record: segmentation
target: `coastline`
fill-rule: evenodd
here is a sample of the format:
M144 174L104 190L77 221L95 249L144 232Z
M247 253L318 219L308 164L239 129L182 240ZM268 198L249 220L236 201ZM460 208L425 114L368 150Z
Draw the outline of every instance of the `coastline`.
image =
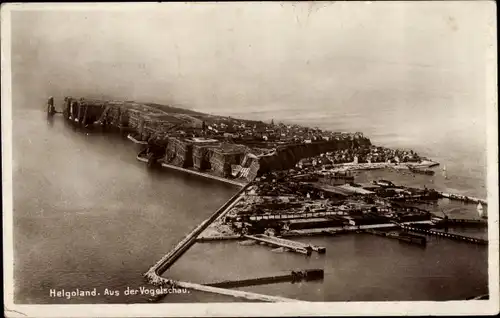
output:
M219 181L225 183L226 183L240 187L244 187L247 183L240 182L220 177L216 176L210 174L184 168L164 163L161 163L161 167L179 171L206 178ZM148 159L145 158L138 155L136 158L139 161L146 163L148 163Z
M211 160L213 171L208 172L183 167L186 157L187 149L194 149L206 147L213 150L212 156L218 155L231 157L235 154L241 157L242 151L234 152L234 146L208 137L162 137L164 141L168 140L168 145L159 143L160 139L151 137L144 140L143 131L140 139L129 134L127 138L134 143L146 146L145 153L148 157L137 155L136 159L149 165L155 162L160 164L161 168L167 168L219 181L240 187L239 191L220 208L207 219L186 235L183 240L149 269L144 275L149 283L159 286L189 286L194 289L208 291L207 286L185 282L175 281L162 276L189 248L197 242L205 241L228 240L238 239L235 233L224 233L219 226L224 223L229 224L233 221L222 220L223 216L229 213L232 208L240 202L243 193L252 185L268 183L272 180L279 187L285 183L275 173L289 170L301 174L293 169L303 169L295 164L297 157L285 163L289 154L296 155L300 153L299 160L311 158L318 158L329 151L328 145L345 148L343 157L350 147L354 147L355 141L371 143L360 133L342 135L338 141L313 143L311 142L283 144L259 155L243 152L245 159L240 163L239 172L245 166L244 162L249 158L256 160L258 167L265 170L244 182L230 179L225 177L214 175L215 169L219 169L217 161ZM419 224L431 226L435 224L429 219L395 223L356 224L358 219L348 218L354 225L338 227L317 227L312 229L292 230L276 236L289 238L314 235L334 235L342 233L363 233L367 230L376 229L403 229ZM334 174L348 171L390 169L429 168L440 164L426 158L412 162L383 162L364 162L358 163L355 155L356 160L352 162L335 163L328 169L322 168L322 172ZM445 193L447 198L482 203L487 203L483 200ZM181 161L175 164L166 163L169 150L178 158L181 153L183 157ZM246 295L240 294L241 297L259 298L268 301L284 301L264 295ZM212 289L211 292L238 296L230 291ZM319 171L318 167L311 170L307 168L302 171L306 175ZM393 155L392 150L386 148L382 151L389 156ZM89 105L82 104L86 115ZM263 176L271 177L268 181L262 182ZM367 190L353 192L364 193L373 193ZM377 156L377 147L369 149L373 150ZM299 180L298 184L307 185ZM227 167L225 162L222 167ZM461 236L452 236L456 238Z

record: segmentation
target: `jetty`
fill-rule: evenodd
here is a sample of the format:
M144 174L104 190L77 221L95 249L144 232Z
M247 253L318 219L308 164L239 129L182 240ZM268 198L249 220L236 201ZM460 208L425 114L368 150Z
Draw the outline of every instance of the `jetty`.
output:
M201 177L210 179L237 186L238 187L243 187L249 183L238 181L220 177L206 173L200 172L194 170L188 169L165 163L161 163L162 167L178 171L187 173ZM135 158L139 161L146 163L148 163L148 158L139 155Z
M487 201L486 200L474 197L456 194L447 193L443 192L440 192L440 194L443 198L447 198L451 200L456 200L466 202L476 203L480 203L484 205L487 205Z
M148 270L144 275L152 284L160 281L160 276L195 243L198 236L212 223L225 212L227 212L240 197L241 194L246 190L247 186L244 186L206 220L199 225L193 230L167 254Z
M214 236L201 236L196 239L196 242L202 243L207 242L222 241L226 241L239 240L244 239L244 237L240 235L218 235Z
M421 228L409 226L410 225L400 224L400 226L403 230L421 233L424 233L430 235L447 238L454 240L459 241L481 245L488 245L488 241L483 239L456 234L438 231L430 229Z
M277 247L281 247L294 252L309 255L311 255L312 251L315 251L321 254L326 253L326 248L297 242L285 239L261 234L255 235L244 235L245 238L253 240L258 242L267 244L271 246Z
M291 273L282 275L276 275L264 277L238 280L217 282L203 285L208 286L223 288L234 288L251 286L260 285L270 284L284 282L295 282L304 280L308 281L313 280L322 280L324 277L324 271L321 269L315 269L311 270L292 271Z
M265 295L261 294L221 288L188 282L176 281L161 277L161 275L179 259L192 245L196 243L197 238L206 228L230 209L238 200L241 194L246 190L247 186L244 186L221 207L206 220L189 233L178 245L161 259L146 272L144 276L152 285L161 286L171 286L184 288L223 295L247 299L248 300L257 300L269 302L289 302L298 300L275 296ZM166 295L161 295L160 297L156 297L154 301L157 301Z
M162 167L184 172L206 178L215 180L233 185L240 187L243 187L249 183L247 183L226 178L220 177L206 173L200 172L193 170L188 169L165 163L160 164Z

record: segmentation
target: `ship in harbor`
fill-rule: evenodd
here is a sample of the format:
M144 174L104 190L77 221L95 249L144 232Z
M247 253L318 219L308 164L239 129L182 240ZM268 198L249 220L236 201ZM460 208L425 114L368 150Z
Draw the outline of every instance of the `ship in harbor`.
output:
M442 173L444 178L447 179L448 179L447 173L446 166L443 166Z
M434 175L435 173L435 171L428 169L422 168L418 168L410 166L408 166L409 170L413 173L429 175Z

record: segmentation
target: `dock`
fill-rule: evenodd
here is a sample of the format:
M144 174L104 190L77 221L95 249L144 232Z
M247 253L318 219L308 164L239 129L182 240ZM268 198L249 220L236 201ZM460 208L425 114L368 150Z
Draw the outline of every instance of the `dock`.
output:
M482 245L488 245L488 241L483 239L466 236L451 233L436 231L434 230L415 227L403 224L400 224L400 227L404 230L415 232L424 233L429 235L433 235L435 236L448 238L453 240L460 241Z
M316 280L322 280L324 276L324 271L321 269L316 269L312 270L294 271L288 274L279 275L257 278L236 280L230 281L225 281L207 284L203 285L207 286L223 288L234 288L270 284L284 282L293 282L305 280L307 281Z
M335 236L339 234L357 233L362 232L368 229L391 229L399 227L396 223L383 223L381 224L374 224L362 225L356 226L352 225L340 227L341 226L333 227L313 228L309 229L291 230L286 232L281 235L282 238L289 237L297 237L320 236ZM402 224L414 225L419 226L419 225L426 226L433 226L434 224L430 221L424 220L426 221L419 221L403 222Z
M282 247L290 250L294 252L309 255L311 255L312 251L315 251L321 254L326 253L326 248L322 247L315 246L293 241L281 238L273 237L265 235L260 234L256 235L244 235L245 238L277 247Z
M196 242L203 243L207 242L224 241L229 241L245 239L240 235L218 235L216 236L201 236L196 239Z
M457 200L465 202L478 203L480 203L484 205L487 205L487 201L483 199L481 199L474 197L467 196L463 195L440 192L440 195L445 198L447 198L451 200Z
M320 212L316 212L296 213L287 213L275 214L253 215L244 218L246 220L250 221L273 220L284 220L305 219L320 218L340 216L344 215L344 212L340 211L324 211Z

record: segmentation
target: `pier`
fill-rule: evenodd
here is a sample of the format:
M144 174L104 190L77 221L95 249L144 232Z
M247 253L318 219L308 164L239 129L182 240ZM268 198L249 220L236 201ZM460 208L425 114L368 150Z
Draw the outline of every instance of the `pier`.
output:
M483 239L465 236L462 235L443 232L427 229L409 226L410 225L400 224L400 227L404 230L422 233L435 236L448 238L454 240L477 244L482 245L488 245L488 241Z
M244 186L221 207L216 211L206 220L199 225L192 231L176 246L167 254L148 270L144 275L152 284L161 283L161 275L195 243L198 236L212 223L225 212L229 210L234 203L238 200L241 194L246 190L248 186Z
M231 281L225 281L207 284L205 286L217 287L222 288L234 288L268 284L284 282L292 282L306 280L306 281L315 280L322 280L324 276L324 271L321 269L313 269L315 270L293 271L289 274L281 275L277 275L265 277L248 279L237 280Z
M273 237L265 235L261 235L244 235L245 238L253 240L262 243L268 244L272 246L285 248L297 253L303 253L301 254L311 255L312 251L315 251L321 254L326 253L326 248L322 247L315 246L293 241L281 238Z
M440 195L445 198L447 198L451 200L456 200L466 202L476 203L480 203L484 205L487 205L487 201L486 200L468 196L463 195L440 192Z
M250 221L273 220L291 220L295 219L316 218L321 218L335 216L341 216L346 214L341 211L325 211L323 212L314 212L298 213L276 214L254 215L248 216L244 216L243 219Z
M196 239L196 242L202 243L207 242L221 241L225 241L240 240L245 238L240 235L218 235L216 236L201 236Z

